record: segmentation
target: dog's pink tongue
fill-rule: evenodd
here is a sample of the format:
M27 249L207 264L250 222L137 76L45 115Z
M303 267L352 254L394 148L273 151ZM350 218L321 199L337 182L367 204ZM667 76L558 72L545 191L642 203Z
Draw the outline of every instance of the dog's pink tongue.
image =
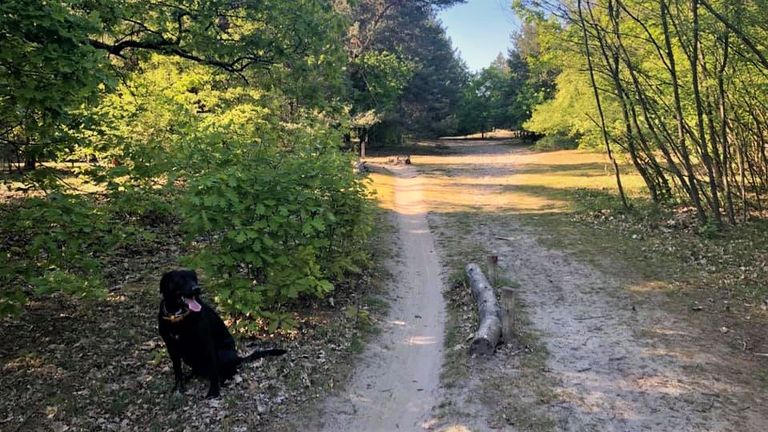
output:
M201 308L201 305L193 298L183 298L186 303L189 309L194 312L200 312Z

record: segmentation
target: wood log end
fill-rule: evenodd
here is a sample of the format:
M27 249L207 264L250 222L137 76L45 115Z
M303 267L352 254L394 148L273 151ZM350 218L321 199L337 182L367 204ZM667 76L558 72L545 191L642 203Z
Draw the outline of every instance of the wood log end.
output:
M470 355L489 356L494 354L495 350L495 346L488 339L484 338L476 338L471 342L469 350Z
M471 355L488 356L493 355L494 351L496 351L496 347L487 339L483 338L476 338L469 347L469 354Z
M474 263L470 263L465 266L465 270L468 275L480 271L480 266Z
M493 355L501 337L502 327L500 320L495 316L487 316L482 320L473 340L470 346L470 355Z

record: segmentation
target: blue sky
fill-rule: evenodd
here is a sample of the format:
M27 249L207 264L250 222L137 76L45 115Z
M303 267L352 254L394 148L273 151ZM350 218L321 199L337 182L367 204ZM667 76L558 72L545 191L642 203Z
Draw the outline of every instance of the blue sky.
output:
M442 11L438 15L453 43L454 47L459 49L461 56L466 62L471 70L476 71L489 65L497 56L500 52L506 54L507 50L510 45L510 34L518 27L519 22L511 9L511 0L470 0L465 3L457 5Z

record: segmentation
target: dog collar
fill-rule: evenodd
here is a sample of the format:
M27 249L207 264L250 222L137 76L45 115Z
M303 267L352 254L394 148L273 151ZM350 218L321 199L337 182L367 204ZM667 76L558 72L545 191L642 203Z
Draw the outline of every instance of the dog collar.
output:
M163 314L162 318L172 323L176 323L181 321L189 315L191 311L187 308L184 312L182 308L176 314L171 314L165 309L165 304L163 304Z

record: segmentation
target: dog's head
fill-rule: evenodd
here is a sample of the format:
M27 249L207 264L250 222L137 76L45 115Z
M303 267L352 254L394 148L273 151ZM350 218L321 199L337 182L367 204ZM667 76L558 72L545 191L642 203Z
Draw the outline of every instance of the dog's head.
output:
M198 301L201 290L198 283L196 272L192 270L175 270L164 273L160 283L160 291L163 298L165 310L169 313L176 313L185 309L194 312L198 312L203 308Z

